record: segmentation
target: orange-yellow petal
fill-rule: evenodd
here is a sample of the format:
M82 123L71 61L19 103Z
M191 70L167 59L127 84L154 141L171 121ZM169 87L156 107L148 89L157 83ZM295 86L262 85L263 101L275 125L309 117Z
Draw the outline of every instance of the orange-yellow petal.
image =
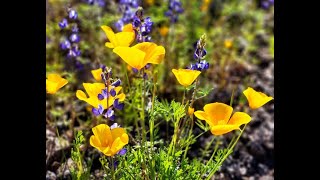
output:
M100 81L102 80L101 73L102 75L102 68L98 68L100 69L91 70L91 72L95 80Z
M58 89L57 86L58 88L58 83L52 81L46 80L46 90L48 94L55 94Z
M228 124L231 125L235 125L240 126L240 125L249 123L251 121L251 117L246 113L242 112L236 112L236 114L235 112L229 121Z
M119 101L124 101L126 96L124 95L126 94L122 93L118 95L117 94L117 98L119 98Z
M193 116L194 112L194 108L193 108L189 106L188 109L188 114L189 116Z
M215 125L213 121L212 121L210 117L206 112L198 110L199 111L195 111L194 114L197 118L201 120L205 120L209 125L210 126Z
M132 67L137 69L139 70L144 67L147 63L148 62L144 62L144 60L146 53L140 50L135 48L125 47L117 47L113 49L113 52L120 56L126 63Z
M229 120L232 113L233 109L232 107L223 103L219 103L218 102L214 103L207 104L204 106L204 110L210 117L215 125L218 124L218 122L218 121L222 121L222 125L223 124L227 124L228 120ZM219 123L219 124L221 124L221 122Z
M98 141L100 141L101 147L104 147L111 146L112 142L113 142L112 135L110 129L110 127L108 125L104 124L100 124L92 128L93 133L96 138L98 138L97 142Z
M250 109L256 109L262 106L274 98L268 96L265 94L264 93L255 91L253 88L249 87L247 89L243 91L243 93L246 97L248 101Z
M118 43L116 39L115 33L113 31L109 26L101 26L102 29L105 33L110 42L108 42L105 44L108 48L112 48L116 47L116 46Z
M124 25L123 28L122 32L134 32L133 27L131 23Z
M217 125L215 126L211 126L210 129L211 133L215 135L220 135L230 132L234 130L240 130L239 126L235 125Z
M186 87L191 85L198 76L200 75L201 71L186 69L172 69L172 71L174 74L176 78L180 84Z
M126 47L130 46L133 41L135 40L135 33L133 32L120 32L115 34L117 41L118 44L116 44L116 47L122 46Z
M77 90L76 93L76 97L80 100L84 100L88 99L87 95L81 90Z
M146 53L144 60L146 63L159 64L163 59L165 54L165 50L163 46L159 46L154 43L148 42L142 42L144 43L140 43L132 47L138 49Z

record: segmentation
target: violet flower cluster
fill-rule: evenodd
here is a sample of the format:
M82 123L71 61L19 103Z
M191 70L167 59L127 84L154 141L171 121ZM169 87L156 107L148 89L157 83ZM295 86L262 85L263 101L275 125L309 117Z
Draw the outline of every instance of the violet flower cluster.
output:
M122 18L118 20L115 24L115 26L118 31L122 31L124 25L129 23L132 22L133 19L135 15L136 10L139 6L139 1L137 0L120 0L119 5L119 10L122 14Z
M76 62L76 66L80 67L81 65L80 61L76 60L81 54L81 52L79 46L80 38L79 34L78 21L78 13L73 9L68 7L67 11L68 15L67 17L62 19L62 21L58 23L59 26L61 30L66 33L65 39L60 42L60 46L61 50L65 51L67 55L67 59L74 59Z
M196 61L196 63L192 64L188 67L186 68L189 69L201 71L206 70L209 68L209 63L204 59L207 53L206 49L204 48L205 44L205 35L204 35L202 36L201 36L200 40L198 40L195 46L194 58Z
M169 17L170 18L170 22L172 23L176 23L178 20L179 13L180 14L184 12L184 9L182 7L182 2L181 4L180 0L169 0L168 9L169 10L165 12L165 16Z

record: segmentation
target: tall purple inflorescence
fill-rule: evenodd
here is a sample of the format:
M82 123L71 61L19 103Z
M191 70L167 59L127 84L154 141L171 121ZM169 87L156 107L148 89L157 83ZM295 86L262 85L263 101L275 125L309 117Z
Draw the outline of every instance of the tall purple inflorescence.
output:
M209 64L205 59L204 61L205 56L207 53L206 49L204 47L206 43L205 44L205 40L206 36L204 35L203 34L200 38L200 40L198 40L195 46L194 58L197 62L193 64L186 68L189 69L202 71L205 70L209 68Z
M132 22L133 19L135 15L136 10L139 6L139 0L120 0L119 5L119 10L122 14L122 18L118 20L115 24L115 28L116 27L118 31L122 31L124 25L129 23Z
M168 9L169 10L165 12L165 16L169 17L171 22L172 23L176 23L178 20L178 15L184 12L184 9L182 7L182 2L181 4L180 0L169 0Z
M63 19L58 24L60 28L64 32L66 36L64 38L60 43L60 49L66 52L66 56L68 59L72 59L76 61L75 63L77 68L82 68L82 64L78 61L78 57L82 54L81 53L79 46L80 38L79 34L78 21L78 15L77 11L71 8L67 8L67 17Z

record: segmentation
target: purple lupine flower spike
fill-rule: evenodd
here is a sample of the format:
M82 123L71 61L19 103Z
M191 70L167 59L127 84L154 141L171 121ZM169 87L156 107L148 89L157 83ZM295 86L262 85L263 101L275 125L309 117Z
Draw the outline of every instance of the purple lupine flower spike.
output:
M113 97L115 97L116 93L115 89L113 87L110 91L110 95Z
M112 122L115 118L114 112L110 107L105 114L104 116L107 118L109 118Z

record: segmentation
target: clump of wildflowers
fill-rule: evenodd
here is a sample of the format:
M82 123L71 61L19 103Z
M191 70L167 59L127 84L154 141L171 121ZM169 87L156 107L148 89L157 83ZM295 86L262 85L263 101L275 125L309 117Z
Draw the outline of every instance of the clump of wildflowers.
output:
M79 46L80 39L79 30L77 22L78 18L78 14L75 9L69 8L68 7L67 12L68 14L66 18L62 19L62 21L58 23L59 26L61 30L64 30L65 34L65 35L64 39L60 42L60 47L62 50L67 52L67 59L72 59L76 61L76 65L81 68L81 63L79 62L77 58L81 55L81 52Z
M209 63L205 60L204 59L207 53L206 49L203 47L206 45L205 38L206 40L206 36L205 34L201 36L199 41L197 41L194 54L194 58L196 61L196 63L192 64L188 67L186 68L188 69L201 71L206 70L209 68Z
M169 10L165 12L165 16L169 17L170 18L170 22L172 23L176 23L178 20L178 15L184 12L184 9L182 7L182 2L181 4L180 0L169 0L168 9Z
M115 23L115 27L116 27L118 31L122 31L125 24L127 24L131 22L135 15L136 10L139 6L139 1L137 0L120 0L119 5L119 11L123 14L121 19L120 19Z
M88 98L85 93L81 90L77 90L76 94L77 98L86 102L93 106L92 111L95 116L101 115L106 118L113 121L115 118L113 107L114 108L121 110L123 109L124 105L122 102L125 98L125 94L120 92L122 88L120 85L122 80L116 79L111 78L112 73L111 68L103 67L103 68L91 71L95 79L96 79L100 71L101 80L105 83L82 83L85 89L89 96Z

